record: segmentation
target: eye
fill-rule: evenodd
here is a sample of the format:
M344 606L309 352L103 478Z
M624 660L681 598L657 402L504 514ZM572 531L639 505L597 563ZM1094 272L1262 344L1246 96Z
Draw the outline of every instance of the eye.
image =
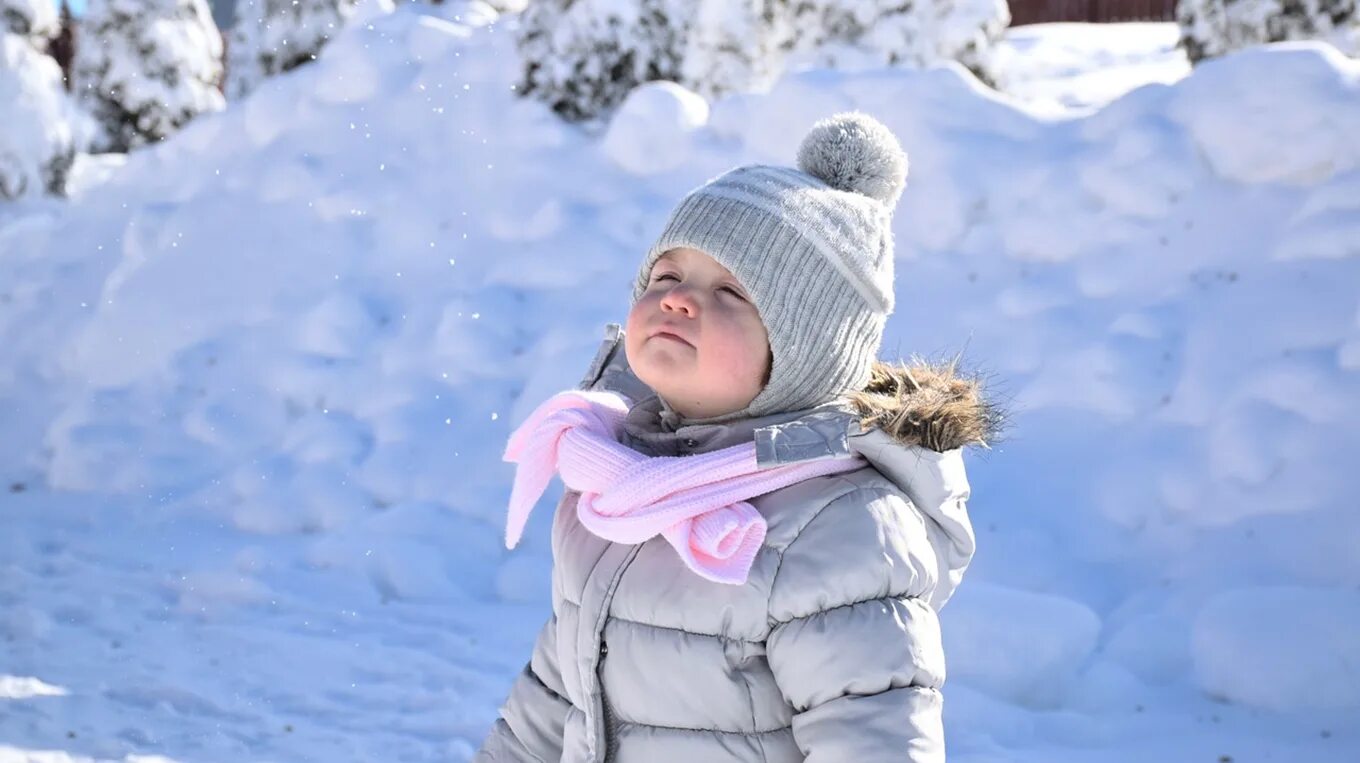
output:
M652 275L652 283L659 282L668 279L678 281L680 280L674 273L664 272ZM725 291L743 301L747 301L745 297L734 287L728 286L724 286L719 289Z

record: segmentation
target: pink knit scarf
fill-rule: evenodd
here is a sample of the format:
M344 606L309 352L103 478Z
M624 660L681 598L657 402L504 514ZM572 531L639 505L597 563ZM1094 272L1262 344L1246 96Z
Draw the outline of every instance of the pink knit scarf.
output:
M822 460L758 469L754 441L702 454L678 457L648 457L621 444L617 439L629 406L624 398L612 392L568 390L547 399L510 436L503 460L518 463L511 494L506 533L507 549L517 545L529 514L556 471L567 487L581 494L576 508L579 521L594 534L612 542L638 544L660 534L675 548L686 565L707 580L742 585L766 534L766 520L745 500L812 477L853 470L865 464L862 458Z

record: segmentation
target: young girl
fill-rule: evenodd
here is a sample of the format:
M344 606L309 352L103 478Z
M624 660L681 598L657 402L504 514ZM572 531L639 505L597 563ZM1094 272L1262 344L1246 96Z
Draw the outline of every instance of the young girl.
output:
M687 194L641 265L625 332L615 323L580 388L560 393L541 405L511 436L505 459L518 463L506 543L515 545L529 509L556 472L567 487L552 524L552 612L476 761L818 762L943 761L942 696L945 667L937 612L957 586L974 550L961 448L991 438L998 412L949 367L888 365L875 359L894 300L891 215L906 181L906 157L890 130L866 114L851 111L817 123L801 143L797 169L756 165L737 167Z

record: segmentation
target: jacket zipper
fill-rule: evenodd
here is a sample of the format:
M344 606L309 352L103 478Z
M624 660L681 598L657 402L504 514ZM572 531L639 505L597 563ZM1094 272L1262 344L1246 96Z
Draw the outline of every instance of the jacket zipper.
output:
M598 666L602 712L603 712L605 734L603 739L605 763L609 763L612 754L614 730L613 718L608 698L604 695L603 676L604 661L608 653L608 643L602 639Z
M600 649L596 672L601 704L603 724L602 744L603 754L600 759L606 763L612 759L615 731L612 712L610 710L608 698L605 694L603 679L603 665L608 652L607 642L601 633L601 648ZM616 572L611 582L609 594L603 605L606 612L611 605L614 592L624 573L634 560L641 549L641 544L636 544ZM605 621L607 623L608 618L606 613Z

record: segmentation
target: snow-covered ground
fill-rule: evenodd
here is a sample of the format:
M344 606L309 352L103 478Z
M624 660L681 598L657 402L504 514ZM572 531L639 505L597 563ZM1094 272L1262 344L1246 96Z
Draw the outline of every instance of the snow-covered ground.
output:
M1105 24L1055 23L1011 27L995 51L1003 82L999 83L1005 91L1026 101L1032 106L1052 112L1099 107L1135 88L1150 83L1170 84L1186 76L1191 68L1185 52L1177 47L1180 31L1175 23L1131 23Z
M986 91L957 70L797 73L769 92L704 105L663 84L640 88L605 135L587 135L515 96L507 27L409 5L344 34L320 59L125 162L88 162L76 199L0 206L0 722L0 761L465 761L481 741L548 608L548 511L540 508L514 553L501 546L510 467L498 458L508 430L548 393L576 384L609 321L622 318L637 261L683 192L739 161L789 161L806 125L839 109L864 108L901 136L913 168L896 220L899 308L889 323L884 354L964 355L1014 411L1012 439L968 458L980 554L944 617L950 668L945 707L952 761L1354 761L1360 758L1360 473L1360 99L1360 64L1316 45L1279 45L1208 64L1178 82L1132 88L1118 68L1064 92L1057 76L1031 80L1054 101L1030 109ZM1066 53L1034 54L1030 72L1069 70ZM1030 38L1030 51L1073 49L1062 35ZM1142 60L1114 40L1110 60Z

